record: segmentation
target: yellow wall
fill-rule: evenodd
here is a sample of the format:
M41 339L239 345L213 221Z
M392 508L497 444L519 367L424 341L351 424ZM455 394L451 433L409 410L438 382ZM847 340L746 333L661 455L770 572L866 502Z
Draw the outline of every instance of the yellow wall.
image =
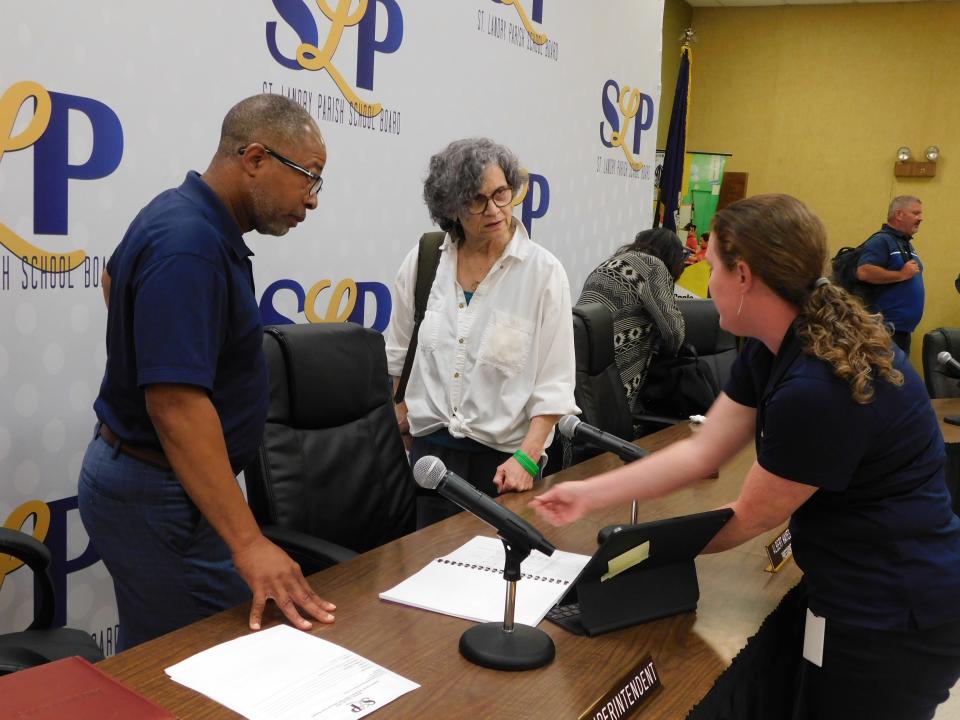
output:
M726 169L749 172L748 193L785 192L803 199L827 224L832 250L861 242L884 221L887 203L895 195L912 194L924 200L925 221L916 237L916 247L925 264L926 306L922 323L914 337L913 363L919 368L922 333L939 326L960 326L960 298L953 285L960 268L960 53L960 3L924 3L693 9L693 26L699 41L694 47L692 106L688 129L688 148L732 153ZM919 160L925 146L939 145L942 155L934 179L899 179L892 176L896 149L907 144Z
M679 38L685 29L692 26L693 18L693 9L683 0L665 0L664 6L662 40L661 85L661 100L658 118L657 149L665 148L679 65L681 44Z

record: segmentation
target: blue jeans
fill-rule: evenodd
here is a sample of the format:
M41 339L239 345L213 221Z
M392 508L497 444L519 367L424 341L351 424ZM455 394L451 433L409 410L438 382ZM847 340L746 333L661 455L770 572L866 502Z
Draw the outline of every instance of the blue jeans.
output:
M80 516L93 546L102 558L113 580L119 614L119 652L250 599L250 590L234 568L229 550L190 499L173 472L156 468L114 451L99 437L95 437L87 448L80 474L78 496Z

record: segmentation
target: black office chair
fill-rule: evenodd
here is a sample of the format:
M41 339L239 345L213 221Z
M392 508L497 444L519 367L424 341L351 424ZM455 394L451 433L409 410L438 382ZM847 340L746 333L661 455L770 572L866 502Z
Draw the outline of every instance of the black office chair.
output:
M626 396L614 358L613 316L607 307L599 303L587 303L574 306L572 314L576 363L575 401L581 410L580 420L626 440L633 440L633 423ZM602 451L579 443L571 444L566 438L558 437L550 448L548 464L544 471L546 475L595 456ZM563 452L554 452L555 447Z
M950 374L939 362L937 358L940 352L947 351L956 359L960 358L960 328L940 327L924 334L922 342L922 363L925 383L930 398L949 398L960 397L960 385L957 378Z
M60 659L78 655L91 662L96 662L103 659L102 653L90 634L77 629L51 627L55 613L55 594L52 580L49 574L51 555L46 546L31 536L17 530L0 527L0 554L10 555L26 564L34 572L34 620L26 630L0 635L0 676Z
M264 344L270 379L270 409L258 457L244 470L249 504L265 535L286 550L308 575L415 530L415 485L396 421L382 335L350 322L275 326L265 328Z
M685 344L693 347L698 357L710 367L715 384L721 390L729 378L732 367L738 353L737 337L719 327L719 314L712 299L690 298L678 298L677 303L685 322Z
M730 375L738 350L736 337L719 327L719 315L712 299L678 298L677 303L685 322L685 336L683 345L676 357L655 357L650 366L640 397L641 406L634 409L635 418L643 423L643 435L665 427L662 416L678 421L687 419L691 414L704 414L719 394Z

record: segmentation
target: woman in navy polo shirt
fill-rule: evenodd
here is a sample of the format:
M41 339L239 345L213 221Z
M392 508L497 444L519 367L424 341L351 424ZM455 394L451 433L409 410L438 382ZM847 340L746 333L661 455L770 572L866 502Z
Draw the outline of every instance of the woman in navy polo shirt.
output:
M893 343L880 315L869 315L857 300L821 276L826 260L826 234L822 223L799 201L786 195L763 195L735 203L716 215L706 257L712 268L710 287L724 329L748 338L730 378L699 433L641 461L586 481L559 484L532 502L538 513L554 524L566 524L599 507L665 495L709 474L753 439L758 455L733 506L736 514L706 548L707 553L731 548L790 520L795 558L805 574L808 615L826 619L825 626L808 621L806 634L823 633L823 657L804 660L801 703L809 718L887 718L899 720L930 718L960 675L960 521L952 512L944 478L945 456L942 437L921 379Z

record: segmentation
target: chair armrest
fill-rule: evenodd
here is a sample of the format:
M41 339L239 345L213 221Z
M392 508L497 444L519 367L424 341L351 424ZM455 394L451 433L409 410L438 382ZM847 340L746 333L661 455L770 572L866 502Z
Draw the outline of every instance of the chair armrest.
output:
M358 553L337 544L294 530L274 525L267 525L260 527L263 534L270 540L279 546L300 564L304 575L309 575L355 557Z
M639 414L633 416L633 419L638 422L646 422L659 424L668 426L678 424L682 422L688 421L688 418L680 418L670 417L648 414Z
M34 619L28 630L46 629L51 627L55 614L55 594L52 579L49 573L49 569L52 559L49 549L43 544L30 535L18 530L0 527L0 554L8 554L24 562L34 573L35 584Z
M674 425L687 421L687 418L676 418L642 413L642 414L633 415L634 429L637 434L637 438L646 436L670 426Z
M26 647L0 645L0 676L10 674L25 669L44 664L50 661L47 657Z
M0 527L0 552L11 555L24 562L35 572L43 572L50 564L52 560L49 550L45 545L31 536L21 531L8 528Z

